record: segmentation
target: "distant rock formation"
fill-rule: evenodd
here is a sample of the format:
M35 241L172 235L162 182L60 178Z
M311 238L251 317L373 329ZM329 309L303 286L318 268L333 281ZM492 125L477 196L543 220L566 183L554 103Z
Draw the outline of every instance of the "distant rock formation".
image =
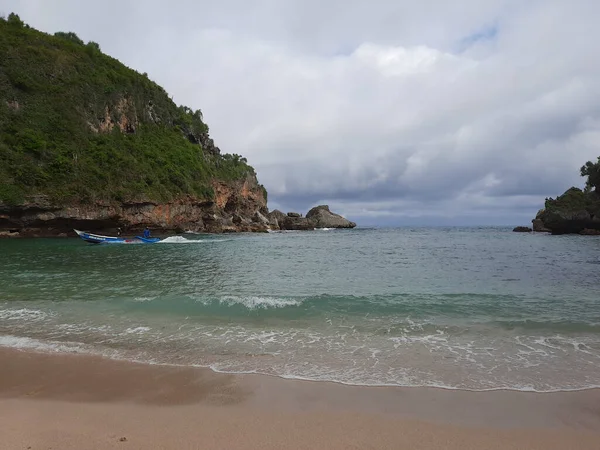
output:
M269 228L272 230L277 230L281 229L279 224L283 222L287 216L282 212L276 209L271 212L267 215L267 218L269 222Z
M356 223L352 222L337 214L331 212L328 205L321 205L313 208L307 213L306 218L314 224L315 228L352 228L356 227Z
M546 232L550 233L551 231L550 229L545 227L543 220L540 218L544 212L546 210L542 209L537 213L535 220L534 218L532 221L533 231L538 232Z
M533 230L532 228L523 226L518 226L513 229L513 232L532 232Z
M268 218L271 229L276 230L313 230L317 228L352 228L356 227L356 223L352 222L337 214L331 212L328 205L321 205L311 209L304 218L300 213L292 212L285 214L278 210L275 210L268 214Z
M591 235L600 230L600 195L596 190L585 192L578 188L572 187L563 194L555 199L550 198L546 200L545 208L539 211L532 223L534 231L538 231L549 232L553 234L580 234Z
M291 216L287 215L284 220L279 223L280 230L304 230L302 231L310 230L314 230L315 226L310 220L304 217L295 216Z
M600 230L598 229L587 229L587 228L583 230L578 234L584 235L595 236L599 236L600 234Z

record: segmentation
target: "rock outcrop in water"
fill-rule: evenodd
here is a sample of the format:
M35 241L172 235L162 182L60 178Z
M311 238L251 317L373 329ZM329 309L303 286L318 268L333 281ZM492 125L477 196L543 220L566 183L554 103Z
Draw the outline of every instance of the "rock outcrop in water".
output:
M356 227L356 223L352 222L337 214L331 212L328 205L321 205L311 209L307 214L306 217L310 222L314 224L315 228L352 228Z
M275 210L269 214L269 220L273 229L288 230L313 230L319 228L352 228L356 227L356 223L352 222L337 214L331 212L328 205L321 205L311 209L304 218L300 213L292 212L285 214L280 211Z
M532 228L523 226L518 226L513 229L513 232L531 232L533 231Z
M576 187L572 187L563 194L555 199L547 198L545 202L545 208L541 209L532 221L533 230L539 232L549 232L553 234L567 234L600 235L600 156L596 163L589 161L579 169L581 176L586 177L585 191Z
M563 194L555 199L550 198L546 200L545 208L539 211L532 223L534 231L547 232L554 234L580 234L593 235L596 231L600 231L600 194L596 191L585 192L578 188L572 187Z

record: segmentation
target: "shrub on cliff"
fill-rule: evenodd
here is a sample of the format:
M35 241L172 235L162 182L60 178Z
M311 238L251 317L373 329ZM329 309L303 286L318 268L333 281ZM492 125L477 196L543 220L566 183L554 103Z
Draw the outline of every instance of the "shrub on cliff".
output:
M576 187L572 187L563 194L555 199L551 198L546 199L545 204L545 210L559 210L578 211L585 210L589 204L588 196L580 189Z
M245 159L237 155L222 155L209 136L201 111L176 105L161 86L102 52L96 42L84 43L75 33L61 32L51 35L37 31L23 24L18 15L12 14L5 20L0 20L0 147L0 202L18 204L31 195L45 194L55 203L71 202L144 200L166 201L186 194L205 199L213 198L211 180L236 181L257 175Z
M6 21L10 25L16 27L21 27L25 26L24 22L22 21L18 15L14 13L10 13Z
M590 190L594 189L598 190L600 187L600 158L599 156L596 163L589 161L581 167L580 172L582 177L588 177L586 181L586 190L590 191Z
M72 32L55 32L54 36L65 39L79 45L84 45L84 42L78 37L76 33Z

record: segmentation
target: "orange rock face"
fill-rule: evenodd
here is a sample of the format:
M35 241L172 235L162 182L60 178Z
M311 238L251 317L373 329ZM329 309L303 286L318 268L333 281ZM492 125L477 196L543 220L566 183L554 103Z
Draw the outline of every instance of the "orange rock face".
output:
M30 202L20 206L0 206L0 231L6 234L30 236L49 236L72 232L73 228L79 228L87 230L110 230L120 226L124 231L135 231L147 226L158 232L177 232L186 231L220 233L225 232L264 232L269 228L262 215L268 213L266 202L263 193L254 177L249 177L245 180L233 182L213 181L215 196L213 200L200 199L188 196L164 203L145 201L118 203L97 202L93 204L80 205L76 204L62 206L52 205L42 196L30 200Z

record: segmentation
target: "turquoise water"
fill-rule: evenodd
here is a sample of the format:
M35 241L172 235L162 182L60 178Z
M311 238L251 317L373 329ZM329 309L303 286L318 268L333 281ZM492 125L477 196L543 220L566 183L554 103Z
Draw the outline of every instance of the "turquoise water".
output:
M94 246L75 239L0 240L0 345L46 351L85 352L151 363L207 366L223 372L263 373L285 377L369 385L434 386L479 390L504 388L543 391L582 389L600 385L600 238L513 233L507 228L403 228L227 235L189 235L174 237L157 245Z

